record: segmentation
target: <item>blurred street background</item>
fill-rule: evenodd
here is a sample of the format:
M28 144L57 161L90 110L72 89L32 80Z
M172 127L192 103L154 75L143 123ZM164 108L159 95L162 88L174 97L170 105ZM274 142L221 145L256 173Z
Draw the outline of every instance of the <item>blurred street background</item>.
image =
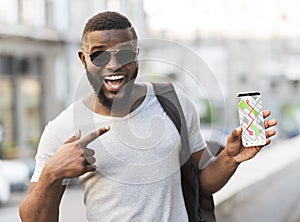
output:
M300 0L184 0L0 0L0 203L0 222L19 222L18 206L27 188L34 169L34 157L41 134L46 124L77 98L86 93L80 86L86 83L85 74L76 52L81 49L80 41L83 27L88 18L97 13L106 10L118 11L126 15L132 22L141 41L140 62L139 72L141 81L171 80L184 88L197 106L204 134L208 142L224 144L224 137L234 128L238 126L236 96L239 92L260 91L262 95L263 106L272 111L272 118L276 118L279 123L276 129L278 133L267 150L260 153L258 159L249 161L249 169L242 168L227 186L216 195L217 213L219 221L252 221L293 222L300 221L300 183L299 166L300 154L297 150L300 145L300 13ZM62 208L61 221L85 221L81 187L73 185L67 189Z

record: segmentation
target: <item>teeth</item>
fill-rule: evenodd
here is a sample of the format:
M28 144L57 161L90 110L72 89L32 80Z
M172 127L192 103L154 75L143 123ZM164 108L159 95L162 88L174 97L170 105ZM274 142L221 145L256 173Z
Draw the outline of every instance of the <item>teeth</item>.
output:
M114 75L110 76L104 77L105 80L113 81L120 80L124 78L124 75Z

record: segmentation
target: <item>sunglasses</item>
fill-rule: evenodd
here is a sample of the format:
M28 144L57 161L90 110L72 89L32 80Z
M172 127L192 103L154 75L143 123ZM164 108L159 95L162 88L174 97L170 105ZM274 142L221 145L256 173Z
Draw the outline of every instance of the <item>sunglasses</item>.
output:
M121 65L125 65L134 61L135 61L138 54L138 51L137 51L130 49L119 49L121 50L111 51L97 51L91 54L88 54L93 64L99 67L103 67L108 64L111 58L111 55L114 55L118 61Z

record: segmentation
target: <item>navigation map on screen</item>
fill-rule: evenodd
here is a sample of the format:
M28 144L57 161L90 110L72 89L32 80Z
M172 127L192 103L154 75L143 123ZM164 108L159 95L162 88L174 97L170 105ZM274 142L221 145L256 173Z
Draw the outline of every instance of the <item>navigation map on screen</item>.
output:
M264 145L266 141L265 131L264 124L264 119L262 113L262 105L261 98L259 93L253 93L253 96L250 92L250 94L240 94L238 97L238 110L239 114L240 124L243 130L242 141L243 139L243 145L246 146Z

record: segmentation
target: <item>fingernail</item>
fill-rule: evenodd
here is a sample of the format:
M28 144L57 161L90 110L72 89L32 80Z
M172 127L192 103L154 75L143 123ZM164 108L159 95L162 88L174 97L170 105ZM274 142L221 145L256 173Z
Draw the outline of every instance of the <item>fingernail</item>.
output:
M104 130L109 130L110 128L108 125L104 127L106 129Z
M241 127L237 127L236 130L239 134L242 130L242 128Z
M77 129L74 136L78 139L79 139L81 135L81 131L78 129Z

